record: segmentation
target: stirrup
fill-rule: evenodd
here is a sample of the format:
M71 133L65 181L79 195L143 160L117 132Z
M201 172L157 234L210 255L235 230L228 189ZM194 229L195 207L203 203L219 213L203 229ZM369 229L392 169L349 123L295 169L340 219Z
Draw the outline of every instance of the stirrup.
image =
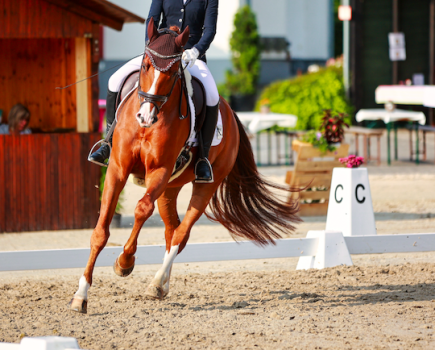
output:
M195 166L195 183L206 184L215 182L214 181L214 177L213 170L211 164L208 159L209 158L200 158L197 162ZM211 175L211 179L209 180L198 179L197 171L197 167L198 165L201 161L205 161L207 164L210 170Z
M110 155L112 152L112 147L109 142L104 139L99 141L92 147L92 148L88 156L88 161L92 162L93 163L104 167L108 167L109 163L109 161L106 165L106 163L102 163L95 161L90 158L93 153L94 153L93 151L97 145L102 144L106 144L109 146L110 150Z

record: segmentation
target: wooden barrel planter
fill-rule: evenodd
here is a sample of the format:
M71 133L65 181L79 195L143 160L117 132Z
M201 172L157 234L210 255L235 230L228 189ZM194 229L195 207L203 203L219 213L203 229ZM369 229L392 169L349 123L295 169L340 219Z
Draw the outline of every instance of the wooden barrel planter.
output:
M300 192L293 192L289 200L299 199L300 203L300 216L322 216L327 214L333 167L345 167L340 163L338 159L348 156L349 144L341 144L335 151L331 152L321 153L319 149L314 147L310 144L295 139L292 143L292 148L297 154L294 171L288 171L286 177L286 183L292 188L305 188Z

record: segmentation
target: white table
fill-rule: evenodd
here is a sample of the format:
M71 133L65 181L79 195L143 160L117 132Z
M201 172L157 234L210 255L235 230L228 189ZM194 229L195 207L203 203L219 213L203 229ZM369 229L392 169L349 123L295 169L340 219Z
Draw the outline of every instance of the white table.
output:
M260 144L260 137L259 132L269 129L274 126L285 127L295 127L297 120L296 116L288 114L267 113L251 112L236 112L241 122L252 134L256 134L257 156L257 165L262 165L260 158L261 149ZM285 154L286 164L290 164L292 157L288 140L288 136L291 139L296 136L296 133L289 132L291 133L285 133ZM271 160L271 136L268 132L268 162L264 164L272 165ZM279 154L279 138L277 138L277 148Z
M381 85L376 88L375 93L375 97L376 103L383 104L390 102L395 104L418 105L422 105L426 107L435 107L435 85L422 85L420 86L416 85L412 86L400 85Z
M260 131L268 129L274 126L285 127L296 127L297 117L289 114L268 113L250 112L236 112L239 118L242 123L250 132L254 134Z
M393 111L389 111L385 109L361 109L356 115L356 121L359 122L366 120L382 120L386 124L387 128L387 146L388 164L391 164L390 141L390 136L391 126L394 126L395 136L395 159L398 160L397 132L397 125L394 123L401 121L409 121L418 123L424 125L426 121L426 118L423 112L407 111L408 110L394 109ZM417 130L417 150L416 163L419 164L418 153L418 127Z

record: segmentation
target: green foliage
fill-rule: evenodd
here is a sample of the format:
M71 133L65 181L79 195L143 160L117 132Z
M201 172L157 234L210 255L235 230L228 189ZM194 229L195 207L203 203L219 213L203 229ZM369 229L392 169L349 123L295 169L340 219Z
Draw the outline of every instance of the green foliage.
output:
M308 143L312 144L315 147L319 149L322 154L326 154L329 150L331 152L336 150L336 147L332 144L328 143L327 139L324 136L320 131L311 130L304 134L301 138L301 140Z
M322 124L323 110L330 110L334 114L343 113L349 115L353 112L353 108L346 98L342 78L342 67L329 66L329 67L320 69L318 72L302 75L289 80L281 81L272 84L265 88L258 100L269 99L271 112L296 115L298 117L296 129L301 130L318 130ZM344 120L349 124L350 118L348 117ZM257 102L257 111L261 102Z
M256 87L260 72L260 57L261 51L260 38L255 15L249 6L244 6L238 10L235 16L234 23L235 29L230 40L230 45L232 53L232 60L233 70L226 73L226 85L231 94L242 95L254 94L256 91Z
M106 176L107 171L107 167L101 167L101 173L99 191L100 189L100 201L101 201L104 188L104 184ZM119 197L118 202L116 206L115 212L119 214L122 209L122 205L121 203L123 200L123 191L122 191Z
M230 97L231 93L226 84L227 83L221 83L217 85L218 91L220 96L221 95L226 101L230 101Z

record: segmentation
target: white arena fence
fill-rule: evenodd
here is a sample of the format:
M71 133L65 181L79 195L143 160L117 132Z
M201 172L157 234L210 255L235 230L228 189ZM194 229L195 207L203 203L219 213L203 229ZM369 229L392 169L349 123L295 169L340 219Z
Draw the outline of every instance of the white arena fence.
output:
M352 266L351 254L413 253L435 251L435 233L384 235L360 236L343 236L342 232L326 231L309 231L306 238L283 239L276 241L276 246L259 247L250 242L232 242L188 244L182 254L176 258L177 263L257 259L300 257L297 269L320 268L331 267L344 264ZM90 249L63 249L56 250L22 251L0 252L0 271L34 270L76 268L84 268L89 255ZM75 339L59 337L33 338L27 337L22 340L21 344L0 343L0 350L64 350L79 349ZM136 255L136 265L161 264L165 251L165 246L161 245L153 246L139 246ZM124 247L107 247L101 252L96 265L100 267L111 266Z
M188 244L185 249L176 259L176 263L208 262L215 261L280 258L297 257L301 258L297 269L316 267L321 268L343 265L352 265L349 254L360 254L409 253L435 251L435 233L405 234L362 236L343 236L342 232L322 231L310 231L307 238L284 239L276 241L276 245L270 245L264 248L257 246L251 242L228 242ZM91 249L73 249L0 252L0 271L38 270L49 269L84 268L87 262L90 250ZM152 245L150 246L138 246L136 254L136 265L161 264L165 253L165 245ZM99 255L96 266L101 267L113 266L114 262L124 247L106 247Z

